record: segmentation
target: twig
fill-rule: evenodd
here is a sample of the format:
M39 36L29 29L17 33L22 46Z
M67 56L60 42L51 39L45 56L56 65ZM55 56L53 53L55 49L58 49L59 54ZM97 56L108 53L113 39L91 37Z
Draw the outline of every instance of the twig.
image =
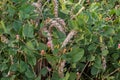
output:
M78 79L76 80L80 80L82 74L87 66L89 62L87 62L81 72Z
M11 55L10 54L11 65L14 64L13 60L13 56Z
M70 13L71 18L73 14L73 10L80 4L82 0L78 0L80 1L72 7Z
M82 73L91 80L93 80L91 77L84 72Z
M112 75L118 71L120 71L120 68L115 69L114 71L107 75L107 76L111 76Z
M71 19L73 19L79 15L82 11L83 9L84 11L85 7L83 7L74 15L73 15Z
M66 60L65 62L65 60L61 60L59 64L58 72L60 77L63 78L64 77L64 73L63 73Z
M14 75L15 72L9 70L6 76L7 77ZM11 65L15 64L14 63L13 60L13 56L11 54L10 57Z

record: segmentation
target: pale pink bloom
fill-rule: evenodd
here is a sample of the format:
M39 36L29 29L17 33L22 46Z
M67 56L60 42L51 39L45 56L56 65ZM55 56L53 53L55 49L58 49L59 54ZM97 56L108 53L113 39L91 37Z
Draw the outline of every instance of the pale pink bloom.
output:
M16 35L16 39L19 40L20 38L20 36L18 35Z
M50 48L51 46L51 41L48 41L47 43L47 47Z
M120 44L118 44L118 49L120 49Z

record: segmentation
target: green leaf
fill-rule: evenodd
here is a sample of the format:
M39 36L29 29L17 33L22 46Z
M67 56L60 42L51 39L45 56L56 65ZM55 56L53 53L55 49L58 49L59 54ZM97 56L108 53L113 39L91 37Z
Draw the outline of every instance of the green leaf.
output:
M18 71L21 73L23 73L28 67L24 61L20 60L20 63L18 63Z
M106 49L104 50L102 50L102 55L104 56L108 56L106 55L110 52Z
M22 23L18 20L14 22L13 23L13 29L17 32L19 32L21 27L22 27Z
M90 11L93 12L97 10L98 10L99 6L99 5L100 4L95 2L91 4L90 7Z
M119 8L115 10L117 16L119 16L120 14L120 8Z
M94 52L96 50L97 46L97 45L93 43L94 44L91 44L88 48L88 49L90 52Z
M73 29L79 30L78 24L76 20L72 20L71 19L70 24Z
M26 73L25 71L25 76L28 78L32 78L32 80L35 76L33 72L32 71L32 70L27 69Z
M80 48L73 47L73 49L69 54L68 52L68 56L72 57L71 58L71 62L79 62L77 61L81 60L82 56L83 58L84 53L84 49Z
M23 4L19 9L19 10L24 12L26 14L30 14L32 12L33 14L34 7L30 4Z
M103 33L107 36L110 36L115 34L115 32L114 28L108 27L105 28L105 33Z
M33 44L32 41L28 41L26 44L27 47L33 50L35 49Z
M41 73L44 77L48 72L47 68L45 67L46 68L42 68Z
M4 63L2 64L0 64L0 71L6 71L4 70L8 69L8 65Z
M55 67L55 66L59 58L58 57L47 54L45 56L47 60L52 66L54 69Z
M15 7L11 5L8 5L8 9L7 12L9 13L9 17L13 18L12 17L14 16L15 12Z
M87 56L87 60L90 61L94 61L95 60L95 56L91 54Z
M70 76L68 80L75 80L76 78L76 73L72 72L70 72Z
M10 80L10 79L6 77L2 77L1 80Z
M1 26L6 34L7 32L8 34L8 31L4 23L4 21L1 21Z
M17 64L12 64L10 67L10 71L17 71L18 67L17 69Z
M117 60L119 57L119 53L113 53L112 55L112 59Z
M52 75L52 76L51 80L60 80L60 78L57 71L54 71Z
M34 37L33 33L34 34L33 26L31 26L27 24L28 25L24 25L23 27L23 31L22 32L24 37L34 38L32 37Z
M95 61L94 59L95 62L93 66L97 68L97 69L101 69L102 68L102 64L100 56L96 56Z
M77 50L73 52L74 56L73 54L72 60L73 62L77 62L82 58L84 54L84 50L82 49L75 49Z
M47 46L43 43L39 43L39 45L38 49L41 50L47 50Z
M41 76L39 76L34 80L41 80Z
M98 69L93 66L91 69L91 74L93 75L97 75L99 71L99 69Z
M68 80L70 76L69 72L67 72L65 76L62 80Z
M27 55L27 59L29 64L32 66L36 64L36 56L35 58L34 54L30 54L32 55Z

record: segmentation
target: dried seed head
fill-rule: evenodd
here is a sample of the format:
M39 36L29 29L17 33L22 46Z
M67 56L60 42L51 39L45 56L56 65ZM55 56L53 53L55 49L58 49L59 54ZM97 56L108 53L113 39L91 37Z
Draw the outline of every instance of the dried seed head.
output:
M106 68L106 60L104 56L102 56L102 66L105 71Z
M1 41L2 42L7 44L9 41L6 36L2 35L0 35Z
M45 27L44 25L43 30L47 35L48 42L50 43L50 46L47 42L47 46L50 47L51 46L52 51L54 48L52 41L52 31L54 26L57 30L58 30L65 34L65 25L66 25L63 19L57 18L52 18L54 19L47 18L44 23L45 23Z
M49 31L52 32L52 28L54 27L60 31L65 34L65 32L63 28L58 22L54 21L52 21L52 23L49 27Z
M63 60L59 63L59 65L58 72L60 77L63 78L64 76L64 70L65 62L67 61Z
M65 30L66 32L65 27L65 23L63 19L58 18L54 18L49 20L49 24L48 28L50 29L48 29L51 33L52 31L53 26L54 27L60 31L65 34Z
M35 3L31 4L37 8L40 8L41 6L41 4L37 3Z

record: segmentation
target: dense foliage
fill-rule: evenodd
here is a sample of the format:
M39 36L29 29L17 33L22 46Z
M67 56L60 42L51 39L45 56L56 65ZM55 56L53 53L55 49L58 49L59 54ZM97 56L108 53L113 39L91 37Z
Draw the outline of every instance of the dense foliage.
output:
M0 0L0 79L3 80L119 80L120 78L120 0L37 0Z

